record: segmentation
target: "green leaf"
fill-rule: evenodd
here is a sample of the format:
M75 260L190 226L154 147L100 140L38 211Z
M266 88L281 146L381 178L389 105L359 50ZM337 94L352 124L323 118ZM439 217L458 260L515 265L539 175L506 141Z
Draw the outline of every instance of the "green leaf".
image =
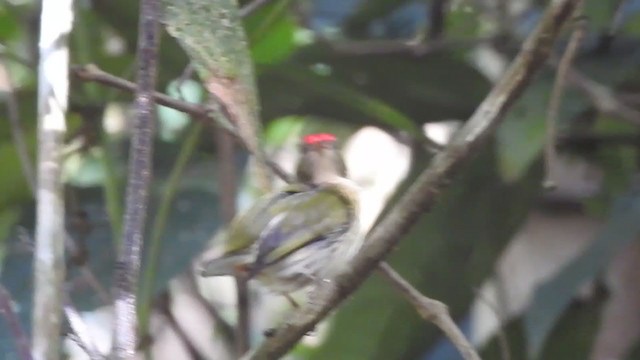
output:
M289 139L298 137L304 127L305 117L299 116L289 116L273 120L265 130L265 141L268 146L279 147L283 146Z
M261 91L265 119L277 118L293 114L300 114L331 118L360 125L373 124L390 129L402 129L410 132L419 130L425 122L437 121L445 119L464 119L471 114L488 90L488 82L464 60L447 53L435 53L420 58L392 55L360 56L344 56L321 44L306 47L297 53L294 59L265 69L261 75L260 86L269 91Z
M531 357L538 357L548 335L563 312L575 295L578 288L587 281L592 279L607 265L610 260L622 247L635 240L640 230L640 189L634 188L618 199L613 208L609 218L592 243L584 253L574 259L567 265L552 279L539 286L536 291L532 304L524 316L524 321L528 347L528 352Z
M281 61L286 58L294 52L298 45L295 40L296 32L302 30L297 25L296 20L290 10L291 0L282 0L272 2L262 7L245 20L245 26L248 36L253 60L258 64L264 65L273 64Z
M0 41L5 42L15 37L18 29L18 24L15 15L10 12L8 3L0 6Z
M334 78L321 76L306 70L297 68L290 67L287 71L280 74L299 86L303 86L308 90L316 94L349 106L367 116L379 122L379 124L390 126L396 129L407 131L415 136L421 134L420 128L409 118L401 112L378 99L374 98L341 83Z
M266 65L279 62L287 58L296 50L297 46L295 39L295 35L298 28L294 19L290 14L286 13L282 16L260 36L255 39L251 38L251 51L253 60L258 64Z

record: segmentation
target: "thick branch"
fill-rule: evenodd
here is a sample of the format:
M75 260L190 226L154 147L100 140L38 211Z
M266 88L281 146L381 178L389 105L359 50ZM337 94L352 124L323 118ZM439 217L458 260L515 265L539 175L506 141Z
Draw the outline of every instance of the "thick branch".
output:
M63 145L66 128L65 119L68 101L69 79L68 69L69 53L67 39L71 30L73 21L73 5L71 0L46 0L42 2L39 47L38 88L38 134L37 199L36 229L34 253L34 292L32 318L33 339L32 344L32 356L39 360L59 358L63 282L65 274L64 251L64 241L65 237L64 216L65 212L61 174Z
M469 159L477 148L489 138L507 110L522 92L536 71L543 65L560 30L575 8L577 0L564 0L553 4L546 12L536 30L530 36L508 70L445 150L434 157L431 166L420 175L416 181L381 222L372 231L366 242L366 246L352 262L352 267L341 273L332 281L333 287L324 299L320 299L319 305L312 308L306 306L295 312L289 321L279 328L273 337L267 340L247 358L252 359L278 359L296 344L301 337L329 314L336 306L357 289L376 267L381 260L392 250L423 213L433 207L438 195L445 187L454 173L464 161Z
M141 256L147 208L149 186L152 174L153 134L155 118L155 105L153 97L157 72L157 54L159 43L159 30L158 21L160 14L159 0L141 0L140 7L139 34L137 56L138 87L136 93L136 117L130 150L129 169L122 244L115 275L115 290L116 298L114 308L115 321L114 328L114 354L116 359L133 359L137 343L136 324L136 295L141 262Z

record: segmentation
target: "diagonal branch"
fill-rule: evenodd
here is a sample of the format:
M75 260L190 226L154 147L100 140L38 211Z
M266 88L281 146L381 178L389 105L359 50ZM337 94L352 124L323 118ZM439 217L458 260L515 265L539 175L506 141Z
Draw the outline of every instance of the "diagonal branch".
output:
M586 95L592 102L595 108L602 113L611 115L617 117L621 120L633 125L640 125L640 112L624 103L614 92L612 89L588 77L576 69L569 69L567 73L567 79L570 84L578 89ZM554 63L552 59L552 64Z
M366 242L366 246L352 262L352 266L339 274L332 282L332 290L313 307L306 306L297 311L275 332L274 336L264 341L262 345L244 358L253 359L275 359L281 357L298 342L301 337L323 319L347 297L354 292L377 267L379 263L398 243L423 213L433 207L438 195L444 188L457 169L472 156L477 148L487 141L492 134L507 110L520 95L531 80L535 72L543 66L562 27L573 12L578 0L565 0L556 2L548 8L536 29L530 36L508 70L445 150L435 156L430 167L423 171L416 181L380 223L373 229Z
M253 0L253 1L247 4L240 9L239 12L240 17L244 18L250 15L259 9L263 6L269 3L272 0Z
M33 359L30 349L29 339L21 324L14 308L13 300L9 292L4 286L0 284L0 315L5 318L6 323L10 333L13 337L16 344L17 352L21 360L29 360Z
M236 138L245 150L249 151L252 155L256 156L256 154L252 153L249 145L249 141L242 137L238 130L227 120L213 117L209 107L180 100L158 92L153 92L153 97L157 104L169 107L182 112L192 115L195 120L207 123L215 123ZM136 87L134 83L103 71L93 64L81 66L74 66L71 70L73 75L84 81L90 81L99 83L125 91L131 92L135 92ZM271 170L276 175L284 181L290 183L292 178L277 164L266 157L266 164Z
M387 263L383 262L379 266L378 270L389 283L404 297L414 306L421 317L425 320L433 323L440 328L456 347L465 360L480 360L479 356L472 345L465 337L461 330L457 326L450 316L447 306L441 302L424 296L399 274Z
M64 312L72 332L69 337L84 351L91 360L102 360L104 357L100 353L91 338L87 325L73 304L68 294L65 294Z
M137 56L138 87L136 93L136 116L130 150L129 171L122 243L116 268L114 288L115 292L114 317L114 358L119 360L133 359L137 345L136 322L137 289L141 263L141 257L147 208L149 187L152 175L153 133L155 118L155 105L153 97L157 72L157 55L159 44L159 27L160 7L159 0L142 0L140 4L139 32Z

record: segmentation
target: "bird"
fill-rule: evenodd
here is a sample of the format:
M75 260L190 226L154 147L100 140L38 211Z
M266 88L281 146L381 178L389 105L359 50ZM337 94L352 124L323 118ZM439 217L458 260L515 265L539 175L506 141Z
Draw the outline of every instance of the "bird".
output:
M314 133L303 137L300 144L300 156L296 170L296 181L275 192L260 198L246 211L233 219L227 229L225 239L213 257L202 261L201 275L205 277L231 275L240 276L247 280L254 279L273 292L284 295L294 306L298 306L289 294L322 281L327 281L347 265L363 243L359 221L359 186L348 178L346 166L337 146L337 137L329 133Z

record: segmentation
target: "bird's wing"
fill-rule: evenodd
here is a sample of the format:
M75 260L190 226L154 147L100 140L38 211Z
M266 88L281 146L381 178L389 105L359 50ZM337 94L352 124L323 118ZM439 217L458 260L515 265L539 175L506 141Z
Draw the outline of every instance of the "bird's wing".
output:
M269 223L261 233L257 255L251 272L255 274L265 267L280 260L287 255L312 243L326 238L330 236L336 236L347 231L354 220L354 208L348 198L344 197L340 192L330 187L320 187L312 190L298 193L280 200L273 205L272 210L274 215Z
M211 276L232 275L246 265L253 262L255 258L252 254L253 244L256 242L263 230L268 224L270 208L284 199L295 194L308 190L308 187L298 184L293 184L286 187L280 191L263 197L257 200L248 210L234 218L228 229L223 237L224 239L220 245L220 250L214 251L215 257L203 259L201 267L203 276Z
M298 184L293 184L287 186L278 192L270 194L259 199L247 210L243 213L236 216L229 226L228 236L230 241L225 242L225 253L229 254L235 253L249 249L254 242L258 239L263 230L267 225L270 219L268 215L272 212L272 208L287 198L309 189L308 187Z

